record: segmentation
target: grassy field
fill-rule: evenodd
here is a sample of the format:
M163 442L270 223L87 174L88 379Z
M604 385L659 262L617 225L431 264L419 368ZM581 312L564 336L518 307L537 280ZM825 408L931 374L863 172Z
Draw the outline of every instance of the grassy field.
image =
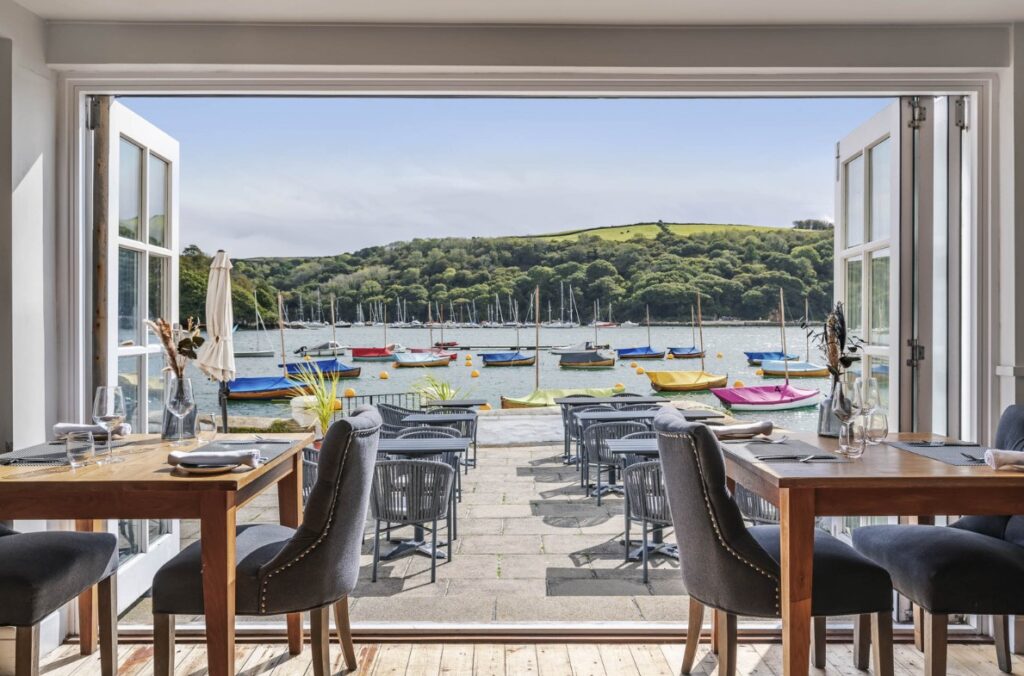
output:
M610 226L554 233L549 235L538 235L534 237L550 241L570 241L578 239L582 235L592 235L613 241L624 241L636 238L651 239L657 236L661 228L665 228L674 234L683 236L701 233L728 230L732 231L765 230L762 226L731 224L689 223L639 223L628 225Z

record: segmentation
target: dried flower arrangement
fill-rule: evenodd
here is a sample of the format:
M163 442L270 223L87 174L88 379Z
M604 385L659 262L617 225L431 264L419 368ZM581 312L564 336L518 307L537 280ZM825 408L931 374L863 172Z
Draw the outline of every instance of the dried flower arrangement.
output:
M164 350L166 362L165 371L169 371L180 380L184 378L184 374L188 361L197 359L197 349L203 345L204 340L200 333L199 324L190 316L185 326L174 326L161 318L153 320L145 320L147 325L159 339Z
M837 302L834 307L827 315L821 332L808 331L810 337L820 349L832 378L833 387L839 382L845 370L862 358L856 353L861 349L862 341L848 333L843 302Z

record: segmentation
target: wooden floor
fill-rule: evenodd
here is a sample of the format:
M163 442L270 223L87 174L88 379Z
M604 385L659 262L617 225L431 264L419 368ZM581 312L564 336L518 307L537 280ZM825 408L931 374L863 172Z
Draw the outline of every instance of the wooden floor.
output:
M509 675L532 674L578 676L649 676L678 674L682 658L682 645L673 644L356 644L360 674L426 676L436 674ZM311 673L309 646L300 657L290 658L284 645L238 645L236 672L243 676L303 676ZM998 675L992 645L955 645L950 647L948 673L954 676ZM778 644L741 644L738 649L739 674L755 676L780 676L781 648ZM66 645L44 658L41 673L51 676L86 676L99 673L98 656L79 657L77 645ZM152 645L123 645L120 649L120 676L153 674ZM849 676L866 674L853 668L850 644L831 644L828 648L828 666L824 671L812 669L810 673ZM205 675L205 647L200 645L179 645L176 674L191 676ZM895 673L899 676L923 674L923 658L911 645L897 645L895 652ZM715 659L702 644L694 674L717 674ZM332 673L345 673L340 649L335 644L332 648ZM1014 656L1014 672L1024 674L1024 658Z

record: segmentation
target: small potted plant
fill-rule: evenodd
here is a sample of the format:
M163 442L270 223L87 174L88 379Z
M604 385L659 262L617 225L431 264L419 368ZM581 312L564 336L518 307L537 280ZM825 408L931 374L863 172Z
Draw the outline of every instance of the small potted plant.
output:
M204 343L198 323L190 316L185 326L171 324L162 318L146 321L147 325L159 339L165 355L165 382L164 411L161 430L163 439L186 439L195 438L195 424L196 418L195 403L190 379L186 377L186 368L189 362L197 359L197 351Z
M295 378L297 382L294 391L296 396L290 402L293 419L302 426L315 429L314 447L319 449L324 436L341 404L337 397L338 382L324 373L315 362L300 365Z
M819 436L838 437L841 426L849 417L851 410L850 400L844 387L843 376L852 364L860 360L859 352L862 341L848 334L843 303L838 301L826 317L822 330L818 332L811 331L810 335L821 351L830 374L830 393L821 403L819 410L818 432Z
M440 379L428 374L413 383L412 386L413 391L419 394L421 398L430 401L447 401L466 398L468 390L457 388L447 381Z

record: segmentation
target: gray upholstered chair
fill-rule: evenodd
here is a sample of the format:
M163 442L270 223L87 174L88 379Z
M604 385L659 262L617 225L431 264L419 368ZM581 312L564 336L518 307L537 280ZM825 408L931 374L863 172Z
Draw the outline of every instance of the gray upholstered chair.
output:
M117 637L116 570L118 561L117 538L108 533L47 532L19 533L0 525L0 626L15 626L15 676L36 676L39 672L39 622L94 585L99 585L99 599L101 671L104 676L117 673Z
M626 518L625 525L626 558L629 558L630 529L631 521L640 521L642 529L641 553L644 584L648 582L649 540L649 527L672 527L672 521L662 477L662 473L659 461L633 463L623 469L623 482L627 506L625 513Z
M386 529L410 526L429 529L431 533L431 582L436 582L437 522L447 520L448 556L450 561L453 554L451 543L452 527L450 506L455 470L449 465L442 462L418 460L402 460L378 462L374 475L371 499L371 510L375 525L372 572L371 581L376 582L378 565L380 558L380 536L382 527Z
M310 611L314 673L319 676L329 671L329 614L333 605L339 636L348 668L357 668L348 619L348 595L355 588L359 572L362 539L374 471L381 418L374 407L364 405L354 410L351 417L341 418L330 427L324 439L318 460L317 479L305 506L303 523L296 529L274 524L250 524L237 526L236 551L236 614L260 616ZM201 543L195 541L157 571L152 590L155 640L154 657L157 676L170 676L174 670L174 615L203 615Z
M691 600L683 672L688 674L692 667L706 606L715 609L719 625L719 674L732 675L736 669L736 616L780 617L781 576L780 565L780 529L776 526L746 527L739 509L727 487L723 452L715 435L703 424L688 422L678 410L667 406L653 419L658 436L659 454L680 554L682 576ZM892 643L892 586L887 571L823 531L815 531L814 544L811 612L816 621L813 657L816 666L824 666L824 617L841 615L870 616L876 674L890 676L893 672ZM864 622L858 622L858 648L854 651L856 666L866 668L862 661L867 638L862 630Z
M621 439L629 434L649 429L645 423L625 421L588 424L583 431L584 472L587 496L591 496L590 479L592 467L595 471L596 486L593 491L597 498L597 504L601 506L603 494L612 492L621 493L625 489L611 481L613 473L622 467L621 458L611 453L608 448L606 442L612 439ZM602 485L602 474L605 470L609 475L609 483Z
M1019 581L1024 579L1024 516L965 516L948 528L922 525L884 525L859 528L853 532L853 546L890 571L895 588L922 609L922 630L926 674L943 674L946 668L946 641L949 614L977 614L993 616L994 635L998 667L1009 674L1011 670L1008 624L1008 615L1024 614L1024 595ZM1012 405L1001 415L994 442L998 449L1024 451L1024 406Z

